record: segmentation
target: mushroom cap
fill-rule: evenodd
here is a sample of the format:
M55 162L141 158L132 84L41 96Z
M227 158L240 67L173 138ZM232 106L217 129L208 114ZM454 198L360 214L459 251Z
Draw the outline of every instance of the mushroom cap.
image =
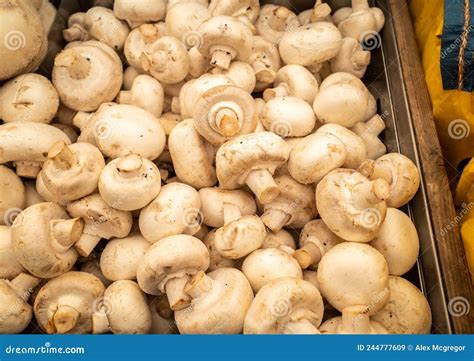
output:
M85 141L85 138L92 135L92 138L104 155L113 159L133 153L151 160L156 159L162 152L165 146L166 138L163 128L157 118L147 111L136 106L124 104L103 103L98 110L81 129L81 134L78 140Z
M12 247L15 253L16 258L21 265L33 275L40 278L49 278L56 277L70 270L74 265L78 256L77 252L72 248L64 250L56 248L53 241L50 227L51 221L58 220L66 220L70 219L64 208L52 202L45 202L36 204L25 209L17 216L11 227L11 235Z
M233 61L227 70L218 68L215 68L211 71L215 74L223 74L229 77L233 82L236 86L242 89L248 93L252 93L254 91L256 83L256 77L254 71L252 67L249 63L240 61Z
M148 306L147 298L136 282L129 280L118 280L106 288L104 295L104 308L111 331L115 334L144 334L149 333L152 323L152 317L151 312Z
M301 137L310 134L314 128L316 123L316 119L313 111L310 105L303 100L293 96L284 96L271 99L267 102L260 118L263 124L266 129L275 133L282 137Z
M347 157L347 150L342 141L334 135L327 133L314 133L307 136L292 146L288 162L288 171L293 178L299 182L304 184L317 183L327 174L331 171L343 165Z
M34 122L28 122L14 122L0 125L0 144L2 144L2 151L0 154L0 164L19 161L38 162L42 163L47 159L46 156L52 145L59 141L63 141L67 144L70 144L70 140L64 132L50 125ZM40 137L41 141L37 141Z
M231 16L238 17L244 16L248 18L248 22L246 22L249 26L256 21L258 15L260 10L260 4L258 0L241 0L237 1L231 0L211 0L209 5L209 9L211 12L213 17L221 15L227 15Z
M258 216L252 215L245 215L227 224L224 227L217 229L214 243L217 250L224 258L235 259L241 258L249 254L253 251L261 247L266 236L266 229L264 224Z
M387 208L386 217L371 245L379 251L386 259L389 269L390 275L400 276L408 272L416 263L419 252L419 239L415 225L405 213L395 208Z
M273 280L278 278L287 277L301 279L303 278L303 274L301 268L296 260L289 253L277 248L267 248L263 249L258 249L254 251L246 257L242 265L242 271L249 281L255 293L257 293L264 285Z
M381 9L375 7L369 8L367 5L367 9L359 10L352 8L350 13L343 13L338 20L338 28L344 37L351 37L359 41L363 41L369 34L373 36L380 31L384 24L385 20L384 15Z
M301 231L299 241L299 246L302 247L309 242L317 246L322 256L333 247L338 244L345 241L332 232L321 219L316 219L310 221L305 224Z
M185 334L236 334L242 332L245 315L251 304L253 299L253 293L249 283L243 273L236 269L232 268L220 268L207 274L208 277L212 279L212 286L211 290L199 297L192 300L190 306L182 310L175 312L175 319L180 333Z
M342 141L346 148L346 153L347 155L344 163L342 167L353 169L357 169L361 165L363 161L367 159L367 149L365 143L362 138L355 133L348 129L338 124L325 124L318 128L317 133L326 133L334 135Z
M244 183L249 173L253 170L257 170L264 169L273 174L278 167L282 165L287 161L289 154L288 147L285 141L277 135L271 132L259 132L238 136L225 143L218 149L216 157L216 166L217 176L220 186L225 189L233 189L240 188Z
M17 121L28 121L44 123L50 123L57 111L59 106L59 97L57 91L49 80L45 77L38 74L30 73L15 77L4 84L0 89L0 117L5 123Z
M224 207L226 203L237 206L240 209L241 215L252 215L256 213L256 204L253 196L249 193L243 190L227 190L216 187L209 187L205 188L201 188L199 191L201 202L201 210L203 217L203 223L211 227L221 227L225 225L224 216Z
M168 145L175 172L181 181L192 186L197 189L213 186L218 182L213 164L214 158L214 148L197 132L193 119L187 119L178 123L172 130L168 138ZM186 147L182 146L186 143Z
M378 179L374 181L370 181L357 171L341 168L332 171L325 176L318 184L316 190L316 204L321 218L331 231L345 240L355 242L361 242L366 243L371 241L376 235L381 225L385 218L387 205L383 200L387 197L388 191L388 184L384 180ZM338 213L338 217L333 216Z
M229 267L234 267L236 262L235 260L229 259L222 256L217 250L215 246L215 239L217 228L208 233L205 237L203 241L207 248L210 256L210 263L208 271L213 271L220 268Z
M322 258L318 268L318 276L319 288L322 294L332 306L341 311L346 307L354 305L359 305L366 306L370 315L373 315L385 305L389 298L390 293L388 287L388 282L389 276L387 263L382 254L369 245L351 242L345 242L336 245L325 254Z
M151 44L152 44L162 36L164 35L158 23L153 24L145 24L136 28L131 31L126 39L124 46L124 54L128 63L129 63L131 67L135 69L140 73L148 73L143 68L141 58L143 53L147 51Z
M99 176L105 165L104 159L98 148L88 143L80 142L67 146L63 143L56 143L50 150L48 160L44 162L42 169L37 178L37 182L40 180L43 186L47 189L47 193L52 196L55 201L62 203L75 200L81 198L90 194L96 190L99 180ZM63 147L73 154L70 156L76 158L69 164L70 159L65 160L61 160L59 153ZM63 162L67 162L66 166Z
M15 257L14 250L11 243L11 227L3 225L0 225L0 279L5 279L10 280L14 278L21 273L25 271L22 265L18 261Z
M390 298L383 308L373 315L373 319L387 328L390 333L395 334L429 334L432 323L432 316L430 306L426 298L420 290L408 281L400 277L392 276L389 279Z
M208 57L212 54L213 49L223 47L224 49L228 49L235 53L235 60L247 61L251 54L252 50L252 39L253 35L249 27L233 16L219 15L218 16L214 16L202 23L198 30L202 37L202 42L200 45L199 50L204 56Z
M211 88L204 93L197 99L192 112L195 126L198 132L209 142L215 145L219 145L236 136L254 132L257 125L257 120L254 100L250 94L244 90L236 86L230 85L224 85ZM218 112L223 109L227 109L234 113L240 124L240 128L238 132L231 136L227 136L220 131L216 126Z
M356 39L349 37L343 37L341 48L338 54L330 60L330 65L332 73L341 72L348 72L360 78L362 78L366 71L367 67L370 63L371 57L370 51L365 51L362 45L359 41L361 39Z
M137 233L123 238L114 238L107 243L101 254L100 261L100 268L105 277L111 281L126 280L135 280L139 263L146 251L151 245L144 237Z
M52 81L59 95L61 102L68 107L77 111L95 111L102 103L112 101L116 96L121 88L123 77L121 60L113 49L102 43L95 41L87 41L87 42L76 44L67 48L56 56L52 73Z
M317 271L306 269L307 270L303 270L303 279L308 282L310 283L319 290L319 284L317 278Z
M19 1L2 1L2 25L0 29L0 38L4 40L1 48L0 55L2 62L0 68L0 80L5 80L21 73L26 72L36 63L41 62L42 58L42 48L47 41L46 36L39 14L34 7L27 2Z
M173 36L182 41L187 48L198 47L201 40L197 30L202 23L210 18L211 14L207 4L200 3L195 1L187 1L183 2L181 1L169 8L166 14L165 25L166 23L166 32L169 36Z
M316 329L320 325L323 317L324 307L322 298L317 288L308 282L301 279L289 278L278 278L264 285L256 295L249 309L245 318L244 329L244 334L269 334L282 333L287 323L293 321L298 321L303 318L310 322Z
M67 333L74 334L83 334L92 332L92 314L99 310L100 298L104 295L105 288L101 281L93 275L85 272L68 272L60 276L49 281L40 290L36 297L34 304L34 313L37 321L40 327L49 334L58 333L57 327L62 325L61 319L56 320L55 317L62 308L71 309L75 310L78 314L77 320L73 326ZM71 315L66 311L66 317Z
M142 0L138 2L127 0L115 0L113 9L114 13L117 18L125 20L132 28L141 24L151 22L156 22L164 18L166 11L166 2L163 0Z
M274 4L266 4L262 6L255 24L257 34L263 37L268 41L277 44L285 33L293 31L299 27L300 23L296 14L285 7ZM284 10L284 18L278 17L277 12ZM273 25L273 20L278 21L278 26Z
M128 211L141 209L151 202L158 194L161 188L161 176L158 168L154 163L147 159L134 154L131 154L124 157L117 158L109 162L101 172L98 185L99 191L105 202L114 208Z
M149 242L154 243L165 237L176 235L183 233L195 233L201 221L201 213L200 211L201 203L198 192L190 186L179 182L164 185L157 197L146 207L141 210L139 218L139 225L141 233Z
M120 92L117 98L117 103L122 104L128 104L137 106L150 112L156 117L160 117L163 111L164 93L163 87L160 82L151 76L144 74L137 74L130 86L129 91L124 91ZM125 74L130 67L124 72L124 85L125 83Z
M26 200L25 197L25 188L20 178L8 167L0 165L0 192L1 196L0 203L0 225L6 225L10 226L13 222L15 217L25 205Z
M126 237L130 232L133 220L130 212L116 209L108 205L98 193L95 193L68 204L67 211L72 217L80 217L84 222L84 233L107 239L115 237Z
M273 232L271 231L267 232L267 235L261 247L262 249L267 248L273 248L288 247L292 249L296 249L296 244L293 235L289 232L284 229L282 229L277 232Z
M307 66L324 62L334 57L339 52L342 40L339 30L332 24L328 22L318 22L301 26L290 32L286 32L281 38L279 44L279 49L282 60L286 64L297 64Z
M8 280L0 279L0 318L2 322L0 322L0 334L20 334L28 325L32 318L32 308L27 301L30 294L19 296L11 286Z
M202 241L192 236L182 234L163 238L148 248L145 254L141 259L137 271L137 281L143 291L152 295L157 295L165 292L166 283L171 279L186 276L191 276L202 270L205 271L209 266L210 260L208 250Z
M274 82L277 72L281 66L281 60L277 45L261 36L253 36L253 45L252 54L248 60L254 71L256 80L255 92L260 92L266 89L270 84Z

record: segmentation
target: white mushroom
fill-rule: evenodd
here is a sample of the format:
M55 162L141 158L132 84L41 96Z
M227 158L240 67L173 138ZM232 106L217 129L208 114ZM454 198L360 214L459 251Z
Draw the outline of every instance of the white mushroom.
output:
M342 19L338 19L338 28L344 37L351 37L361 42L368 40L377 34L382 28L385 22L385 18L382 10L376 7L370 7L367 0L352 0L351 12L348 11L342 14Z
M341 72L345 72L353 74L359 78L363 77L370 62L371 58L371 52L363 49L362 45L354 38L347 37L342 40L341 48L338 54L330 60L330 65L332 73Z
M234 84L249 93L251 93L254 91L256 84L256 77L253 69L251 65L246 62L238 61L233 61L227 70L218 68L213 68L212 71L213 74L224 74L232 80Z
M342 316L333 318L326 321L321 325L319 329L322 334L386 334L389 332L381 324L375 321L371 320L367 312L367 308L364 306L357 305L345 307L342 311Z
M14 219L18 214L26 205L26 194L24 185L19 177L8 167L0 165L0 192L1 196L0 201L0 225L5 225L9 226L13 223Z
M133 28L145 23L152 22L156 22L164 18L166 10L166 0L142 0L138 2L131 0L115 0L113 9L116 17L124 20Z
M379 134L383 132L386 127L385 123L381 116L376 114L366 122L360 122L355 124L351 129L355 133L361 137L364 141L366 145L367 151L367 159L371 159L374 160L387 153L387 149L384 143L378 138Z
M211 0L209 5L209 9L213 16L226 15L232 16L237 18L246 25L255 33L254 25L260 10L260 4L258 0Z
M296 14L286 7L272 4L265 4L261 9L256 24L257 33L272 43L278 43L286 31L287 32L292 32L300 26L300 23Z
M253 46L252 53L249 59L249 62L253 69L257 83L256 82L255 91L262 91L275 81L276 75L281 66L280 56L276 45L262 36L253 36Z

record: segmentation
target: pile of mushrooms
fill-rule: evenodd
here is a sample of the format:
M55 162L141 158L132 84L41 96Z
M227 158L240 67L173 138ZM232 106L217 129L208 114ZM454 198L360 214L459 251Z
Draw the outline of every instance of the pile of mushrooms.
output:
M296 334L355 333L429 333L432 317L428 302L416 286L402 278L416 263L419 251L418 233L409 216L401 208L413 198L421 182L415 162L400 154L389 152L378 137L385 129L384 119L377 114L376 100L362 80L372 55L360 37L369 32L375 35L384 25L383 13L365 0L352 0L352 7L335 11L320 0L310 9L300 14L280 5L261 5L255 0L143 0L138 2L115 0L112 8L96 6L71 15L63 32L66 47L56 54L50 78L34 73L47 50L48 12L23 1L0 0L0 37L6 38L0 57L0 333L21 333L32 320L46 333L273 333Z

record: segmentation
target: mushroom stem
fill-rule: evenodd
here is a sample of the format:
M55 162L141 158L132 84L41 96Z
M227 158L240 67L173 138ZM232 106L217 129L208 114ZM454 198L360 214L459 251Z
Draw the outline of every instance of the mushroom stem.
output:
M52 159L61 170L66 170L71 168L79 162L76 156L63 141L59 141L50 148L48 152L48 158Z
M328 4L324 3L321 2L323 1L318 0L315 5L314 8L311 18L311 22L317 22L322 20L328 16L329 16L331 12L331 8Z
M273 11L273 16L271 16L268 22L269 27L277 31L283 31L285 28L287 19L290 14L290 13L289 9L283 6L280 6L274 10Z
M358 205L362 208L370 207L388 198L390 194L390 187L387 181L383 179L375 179L377 180L362 183L353 188L352 193L354 201L354 204Z
M213 120L219 132L226 137L231 137L235 135L239 132L241 128L241 124L236 113L232 109L226 108L222 108L217 111Z
M101 237L89 234L83 233L80 238L75 244L74 246L78 253L82 256L86 257L90 255L90 254L100 241Z
M321 252L317 246L311 242L307 242L304 246L297 250L293 253L293 257L297 260L302 269L306 269L310 266L320 261L322 257Z
M16 169L16 174L21 177L33 179L37 178L38 175L41 170L42 166L43 165L39 162L25 161L18 161L13 163Z
M63 253L70 249L73 245L81 239L84 224L81 218L76 218L65 220L60 219L50 220L50 232L51 244L54 250L60 253Z
M63 67L67 69L70 77L76 80L80 80L85 78L89 75L91 67L90 61L79 54L72 48L65 50L57 55L54 61L55 66L59 67Z
M264 224L270 229L274 232L280 231L291 219L291 215L284 211L277 209L268 209L261 217Z
M318 330L312 323L305 319L301 319L303 320L294 321L290 321L284 326L282 334L317 334L321 333Z
M350 306L343 309L342 312L341 323L339 327L339 333L350 334L366 334L371 333L370 321L368 312L368 308L365 306L358 305L354 306Z
M166 52L162 50L161 50L154 52L151 59L153 68L158 71L162 71L166 68L167 62Z
M119 173L120 177L127 178L132 178L136 177L140 175L143 164L141 157L134 154L131 154L126 156L119 159L116 166Z
M246 179L246 183L262 204L270 203L272 201L279 195L280 191L279 187L275 182L271 173L266 169L259 169L255 170L252 170L248 175Z
M366 131L378 136L381 132L385 130L386 126L384 121L380 115L376 114L370 119L365 123L366 127Z
M215 67L217 67L221 69L228 70L233 57L231 53L222 49L215 49L212 53L212 58L210 64Z
M162 36L161 35L158 28L152 24L144 24L139 27L140 32L143 37L145 43L152 43Z
M101 334L108 333L110 330L109 322L104 308L102 308L98 311L93 313L92 316L92 333L95 334Z
M392 174L389 169L376 165L375 161L371 159L368 159L359 166L358 171L369 179L376 178L376 179L380 178L386 181L390 184L393 182Z
M93 113L84 112L80 111L81 112L77 112L73 119L73 125L80 129L84 128L93 115Z
M191 301L191 298L184 290L186 284L189 280L189 276L183 276L181 277L173 278L166 283L165 289L168 299L170 307L173 311L178 311L183 309L189 306Z
M276 74L272 69L269 69L265 63L259 60L257 60L252 63L252 65L256 78L256 80L263 83L271 83L275 80Z
M59 306L53 316L52 320L50 320L51 324L51 328L46 332L50 333L55 333L64 334L68 332L74 328L80 316L79 312L72 307L63 305L64 306Z
M77 26L73 26L73 27L63 30L63 35L64 39L68 42L72 42L78 40L80 40L83 36L84 32L81 28Z
M370 59L371 55L369 51L366 51L360 50L355 52L354 53L352 59L353 63L359 68L364 67L370 64Z
M120 104L133 104L133 96L131 91L123 90L121 91L120 91L116 98L116 102Z
M273 88L269 88L264 91L264 100L267 101L277 97L282 97L290 94L289 90L286 84L284 83L280 83L279 85Z
M224 202L223 205L223 211L224 225L229 223L240 218L242 214L241 211L240 207L232 203Z
M354 13L360 11L365 11L369 9L370 9L369 5L367 0L352 0L352 12Z
M31 294L40 281L40 279L32 276L26 273L21 273L9 282L10 285L13 289L19 298L26 302L27 302Z
M202 271L200 271L190 279L186 284L184 291L190 296L194 299L199 297L208 292L212 289L212 279L208 276Z

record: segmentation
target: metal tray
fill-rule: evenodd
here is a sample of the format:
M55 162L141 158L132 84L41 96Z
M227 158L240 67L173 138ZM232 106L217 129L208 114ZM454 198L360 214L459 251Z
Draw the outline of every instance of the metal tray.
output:
M383 10L387 19L375 49L372 50L372 61L363 80L377 100L378 112L385 121L387 127L381 137L390 152L398 152L408 156L421 170L415 136L401 71L400 60L393 28L393 21L388 4L389 0L376 0L371 2ZM433 317L433 323L432 332L441 334L452 333L451 319L447 307L444 287L439 264L433 228L428 209L427 197L423 180L423 174L419 191L410 203L403 209L412 219L418 231L420 242L420 255L416 265L404 277L419 287L428 299L431 306ZM61 34L70 14L79 11L83 11L94 5L111 6L112 1L108 0L97 1L87 0L53 0L52 2L58 9L58 13L55 23L49 35L50 44L50 50L39 71L45 74L50 74L55 54L64 45ZM314 0L279 0L271 1L265 0L261 3L268 3L284 5L296 12L311 8L314 4ZM350 4L350 0L326 0L334 10Z

